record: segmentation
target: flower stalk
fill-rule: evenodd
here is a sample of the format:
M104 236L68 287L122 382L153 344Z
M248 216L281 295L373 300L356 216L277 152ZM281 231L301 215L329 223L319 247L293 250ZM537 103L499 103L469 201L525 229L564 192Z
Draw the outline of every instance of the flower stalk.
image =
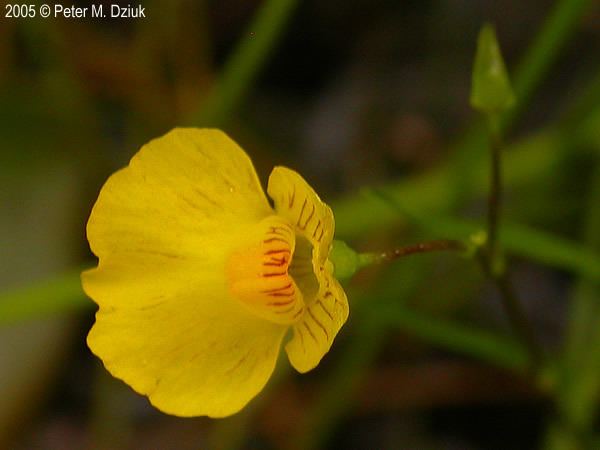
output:
M475 109L483 113L487 120L487 128L490 146L490 183L487 206L487 237L476 253L479 261L485 274L495 285L499 292L504 310L515 333L527 347L531 358L531 370L538 369L543 357L542 348L524 311L508 272L500 244L499 234L502 210L502 133L500 125L502 114L514 105L515 98L496 37L494 28L487 23L482 29L479 36L472 81L471 104Z
M426 241L381 252L359 253L350 248L344 241L334 240L330 258L333 264L336 277L343 279L350 279L358 270L371 265L394 261L399 258L415 254L442 251L455 251L468 253L472 247L461 241L446 239Z
M468 246L462 242L457 240L442 239L436 240L422 242L415 244L401 247L380 253L376 254L366 254L371 257L374 263L389 262L409 255L421 253L427 253L439 251L456 251L463 252L467 251Z
M527 348L530 356L530 370L534 371L538 369L543 359L543 350L537 339L530 322L521 305L520 299L509 275L504 265L492 267L492 259L489 252L489 248L483 248L477 253L480 264L485 274L495 285L500 295L503 308L507 316L511 326L515 333Z
M495 115L490 115L488 128L490 147L490 184L488 201L487 222L487 231L488 237L487 244L492 271L502 270L503 261L498 242L499 219L501 215L502 201L503 194L502 189L502 160L501 156L502 144L502 139L500 129Z

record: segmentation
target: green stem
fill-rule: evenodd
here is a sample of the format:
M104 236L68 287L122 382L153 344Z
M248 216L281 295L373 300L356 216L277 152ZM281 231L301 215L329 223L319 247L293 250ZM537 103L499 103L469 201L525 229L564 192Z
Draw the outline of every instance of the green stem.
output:
M190 118L190 124L197 126L219 126L229 119L233 111L237 110L257 77L267 58L277 43L298 1L294 0L266 0L261 7L225 65L214 87L198 112Z

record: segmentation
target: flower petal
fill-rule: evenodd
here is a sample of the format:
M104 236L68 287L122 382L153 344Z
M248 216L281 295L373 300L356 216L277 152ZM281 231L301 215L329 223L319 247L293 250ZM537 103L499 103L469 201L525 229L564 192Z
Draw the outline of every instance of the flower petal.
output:
M177 129L143 147L132 159L128 167L111 176L103 188L91 214L87 230L91 248L100 259L98 267L81 275L84 289L100 306L95 323L88 337L88 345L103 361L109 371L129 384L138 392L148 395L155 406L168 413L183 416L205 415L220 417L235 413L260 391L272 373L286 327L262 319L249 312L229 291L225 277L226 256L238 245L237 238L247 226L255 224L272 213L247 154L221 132L214 130Z
M203 292L201 297L191 294L179 294L155 306L137 310L101 309L96 315L96 322L88 336L88 345L103 361L105 366L114 376L123 380L139 393L147 395L154 406L167 413L185 417L202 415L221 417L233 414L242 408L263 388L273 371L286 328L252 316L232 299L223 298L221 292Z
M346 321L348 316L348 302L344 291L337 281L324 268L321 275L323 282L320 291L315 300L307 306L307 310L301 320L293 326L293 337L285 346L290 362L296 370L302 373L306 372L316 367L322 358L329 350L337 333Z
M90 217L87 228L88 239L93 252L100 257L111 254L135 251L153 251L172 256L203 255L205 236L212 233L223 234L246 223L254 223L269 215L271 211L251 162L247 155L221 131L206 129L176 129L146 144L131 160L129 166L112 175L102 189Z
M306 181L296 172L285 167L278 166L273 169L269 179L267 192L274 202L276 211L295 225L296 231L309 240L317 251L319 263L323 264L329 253L334 233L334 219L331 209L318 196Z
M290 324L296 321L304 311L303 295L293 279L288 272L289 265L295 256L295 236L293 228L286 219L278 216L270 216L258 224L244 230L238 241L241 242L229 257L226 266L226 273L231 293L253 312L263 318L282 324Z
M205 415L219 417L235 413L260 391L272 373L286 327L269 322L252 314L230 293L225 280L225 255L214 248L236 246L224 238L207 246L202 259L185 256L173 258L158 252L115 253L101 259L98 268L82 273L83 288L100 306L95 323L88 337L88 345L114 376L123 380L139 393L147 395L156 407L167 413L183 416Z

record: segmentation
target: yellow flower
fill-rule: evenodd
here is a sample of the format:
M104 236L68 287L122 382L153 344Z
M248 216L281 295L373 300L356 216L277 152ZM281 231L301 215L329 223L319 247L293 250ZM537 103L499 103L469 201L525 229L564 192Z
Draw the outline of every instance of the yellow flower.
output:
M285 347L290 362L300 373L313 369L332 345L332 341L349 315L345 293L333 276L328 258L334 231L333 213L298 173L284 167L274 167L266 189L275 207L269 205L251 162L242 149L221 131L204 129L176 129L144 146L131 160L129 166L112 175L101 190L86 229L91 248L99 259L99 266L82 274L83 289L99 306L95 323L88 336L88 345L114 376L123 380L136 391L147 396L155 407L172 415L224 417L240 410L263 388L273 371L282 341L288 329L293 331Z

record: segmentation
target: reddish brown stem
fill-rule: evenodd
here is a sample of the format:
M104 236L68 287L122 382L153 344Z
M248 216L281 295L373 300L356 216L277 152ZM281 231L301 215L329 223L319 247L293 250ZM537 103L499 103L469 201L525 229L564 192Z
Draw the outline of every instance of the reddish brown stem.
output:
M377 257L379 261L390 261L402 257L418 253L424 253L436 251L465 251L466 247L464 243L456 240L433 240L402 247L381 253Z

